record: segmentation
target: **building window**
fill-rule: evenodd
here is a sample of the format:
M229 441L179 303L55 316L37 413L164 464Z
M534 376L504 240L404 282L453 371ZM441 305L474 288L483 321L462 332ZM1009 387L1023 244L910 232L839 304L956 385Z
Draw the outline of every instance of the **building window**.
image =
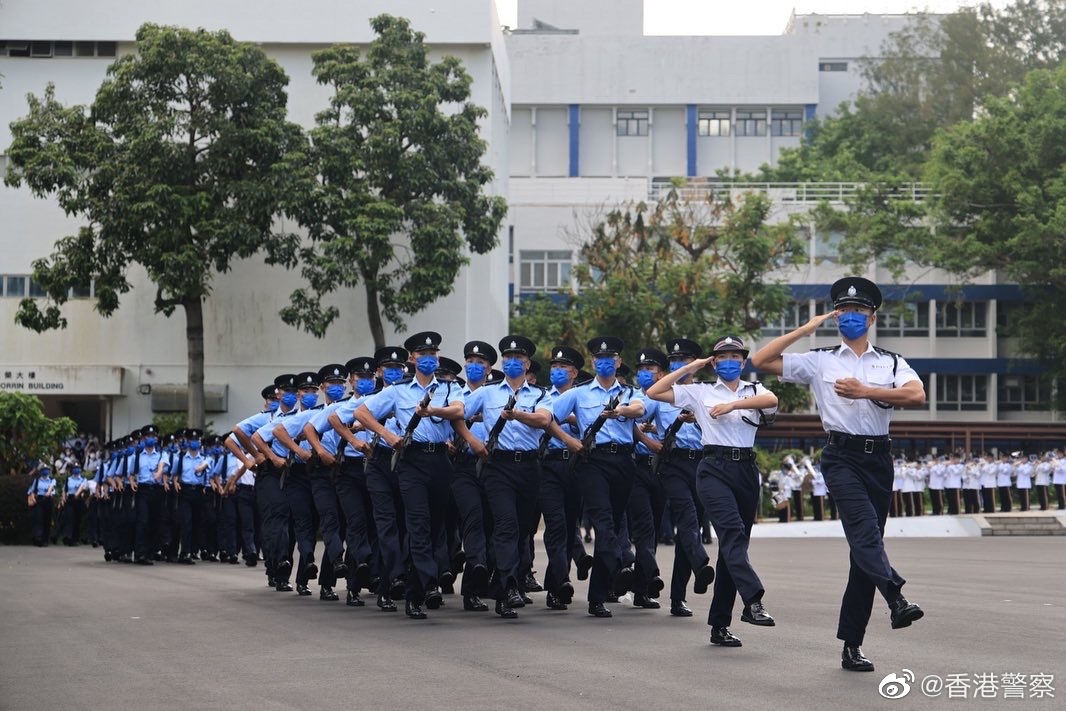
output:
M987 333L986 310L987 303L983 302L965 302L961 303L943 303L937 305L937 336L956 337L984 337Z
M776 136L798 136L802 135L803 114L802 110L773 110L771 113L771 135Z
M922 405L907 409L928 410L930 406L929 403L931 398L930 395L930 374L917 374L923 386L926 397Z
M29 296L35 298L41 298L47 295L44 289L36 282L31 277L29 280Z
M847 62L819 62L819 72L846 72L848 68Z
M815 231L815 235L814 254L816 263L827 262L834 263L838 261L840 254L840 246L843 241L844 236L842 232L821 229Z
M22 57L43 58L66 57L115 57L117 53L117 42L111 42L34 40L0 40L0 57Z
M73 299L84 298L91 298L93 290L91 281L90 284L81 286L76 286L70 289L69 294L69 298Z
M640 110L617 110L616 127L618 136L647 136L649 124L649 112L645 109Z
M26 291L28 279L26 276L18 275L7 275L1 280L3 283L3 295L6 297L21 298L26 296Z
M729 111L700 111L698 115L698 135L702 137L726 137L730 136L731 128L731 115Z
M1052 395L1051 382L1046 378L1040 376L1026 375L1001 375L999 379L998 392L998 402L1000 411L1046 411L1051 409Z
M983 375L942 375L937 376L937 409L945 411L982 411L987 409L987 389L988 377Z
M520 292L524 293L537 292L555 292L566 291L571 288L571 274L572 252L563 250L557 251L536 251L520 250Z
M928 302L906 302L902 303L885 303L878 312L877 327L877 336L894 337L924 337L929 335L929 307Z
M737 136L766 136L766 112L762 110L738 110L736 113L735 127Z
M810 307L808 301L790 303L782 315L771 321L767 321L761 329L761 335L765 337L776 337L790 332L810 320Z

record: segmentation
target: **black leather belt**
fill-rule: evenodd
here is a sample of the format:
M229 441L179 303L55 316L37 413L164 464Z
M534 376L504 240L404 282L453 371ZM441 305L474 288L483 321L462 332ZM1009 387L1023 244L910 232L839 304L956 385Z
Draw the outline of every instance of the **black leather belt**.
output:
M703 458L704 454L704 450L700 449L695 449L675 448L670 452L669 459L670 461L683 460L698 460Z
M630 455L633 451L633 445L626 445L612 442L612 443L603 444L594 446L593 449L596 453L605 454L619 454Z
M636 463L640 466L645 466L649 467L653 465L655 461L655 455L647 454L639 454L635 456Z
M344 455L343 458L342 463L347 464L352 464L361 462L365 461L365 456Z
M525 462L534 461L539 459L539 450L535 449L529 450L501 450L497 449L492 454L491 461Z
M714 457L733 461L754 460L754 450L750 448L731 447L712 445L708 445L703 448L703 455L706 457Z
M547 451L544 457L544 461L566 461L570 459L571 455L570 451L565 448L560 449L551 449Z
M889 452L891 447L891 440L887 435L881 436L874 436L854 435L833 431L829 431L826 444L857 452L868 454L880 454Z
M447 450L445 442L417 442L413 441L405 448L410 452L430 453L439 452L444 452Z
M475 462L478 458L477 456L471 453L463 452L456 455L454 461L457 463L471 463Z

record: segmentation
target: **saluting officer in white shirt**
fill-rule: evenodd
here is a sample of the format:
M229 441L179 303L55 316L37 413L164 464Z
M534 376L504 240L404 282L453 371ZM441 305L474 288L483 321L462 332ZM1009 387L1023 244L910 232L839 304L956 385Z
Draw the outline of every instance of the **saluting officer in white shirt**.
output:
M892 568L884 548L883 533L892 494L893 469L888 432L892 407L919 406L925 402L925 390L917 374L900 355L874 348L868 338L868 329L874 322L883 297L875 284L858 276L838 280L829 291L836 310L813 318L807 324L773 340L752 356L753 365L762 372L780 375L784 381L810 384L828 438L820 463L829 490L836 501L851 554L851 569L841 608L837 635L844 643L841 665L846 670L872 671L874 667L860 649L872 609L875 588L880 591L890 608L892 628L906 627L925 614L901 595L901 587L906 581ZM813 334L821 324L835 316L843 339L841 345L800 354L783 354L786 348Z

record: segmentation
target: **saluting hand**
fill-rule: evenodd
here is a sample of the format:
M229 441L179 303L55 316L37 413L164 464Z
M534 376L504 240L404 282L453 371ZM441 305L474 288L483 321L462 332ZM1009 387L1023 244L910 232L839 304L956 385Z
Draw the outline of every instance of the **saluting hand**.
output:
M828 320L838 316L843 312L840 310L834 310L823 314L817 315L813 317L799 329L804 335L811 335Z

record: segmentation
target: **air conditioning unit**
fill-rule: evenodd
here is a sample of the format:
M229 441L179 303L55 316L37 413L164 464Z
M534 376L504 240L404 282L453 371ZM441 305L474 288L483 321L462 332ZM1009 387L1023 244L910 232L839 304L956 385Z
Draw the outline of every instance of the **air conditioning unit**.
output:
M153 384L151 391L151 402L153 412L183 412L187 410L187 384ZM215 413L228 411L228 384L205 384L205 412Z

